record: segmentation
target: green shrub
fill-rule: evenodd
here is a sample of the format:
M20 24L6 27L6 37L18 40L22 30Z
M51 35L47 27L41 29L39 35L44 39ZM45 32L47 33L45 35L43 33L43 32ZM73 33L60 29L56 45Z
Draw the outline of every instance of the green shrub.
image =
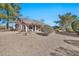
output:
M0 26L0 30L5 29L5 26Z
M72 27L73 31L75 31L78 35L79 33L79 20L72 22Z
M45 25L41 27L41 31L45 33L51 33L53 29L51 29L53 28L47 25Z

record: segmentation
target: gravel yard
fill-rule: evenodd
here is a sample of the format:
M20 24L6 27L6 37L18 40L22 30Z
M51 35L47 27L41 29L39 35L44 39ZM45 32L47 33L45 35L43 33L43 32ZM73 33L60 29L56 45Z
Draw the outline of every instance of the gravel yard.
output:
M74 41L75 39L75 43L77 41L79 41L79 38L77 37L75 37L63 35L52 33L48 36L41 36L34 33L31 33L25 36L24 33L16 34L18 32L0 32L0 55L3 56L48 56L61 55L61 56L65 55L79 55L79 47L75 46L75 45L64 42L64 40L73 40ZM69 50L68 54L67 54L66 49L68 51ZM77 46L78 44L79 42L77 42Z

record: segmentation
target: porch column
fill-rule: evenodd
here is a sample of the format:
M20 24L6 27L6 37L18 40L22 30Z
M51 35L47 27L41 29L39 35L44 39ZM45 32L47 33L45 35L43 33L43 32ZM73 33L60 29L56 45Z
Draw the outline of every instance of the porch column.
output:
M36 28L36 24L35 27L35 32L37 29Z
M22 30L22 26L21 23L19 29Z
M28 29L27 24L25 27L25 30L27 33Z

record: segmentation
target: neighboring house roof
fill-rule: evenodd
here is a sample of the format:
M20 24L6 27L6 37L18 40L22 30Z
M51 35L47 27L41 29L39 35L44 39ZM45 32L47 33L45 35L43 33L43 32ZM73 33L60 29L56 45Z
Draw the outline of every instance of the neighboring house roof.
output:
M18 20L20 24L25 24L28 25L26 24L31 25L33 24L34 25L45 25L47 24L40 22L42 21L33 20L25 18L20 18L22 19Z

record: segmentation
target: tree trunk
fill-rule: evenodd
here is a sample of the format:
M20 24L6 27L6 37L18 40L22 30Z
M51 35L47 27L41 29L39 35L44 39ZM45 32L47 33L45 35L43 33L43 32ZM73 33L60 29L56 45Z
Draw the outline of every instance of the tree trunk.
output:
M65 27L65 25L64 25L61 27L63 32L66 30Z
M9 28L9 18L5 20L7 20L6 27L8 31ZM7 16L9 16L9 11L7 9L6 12Z
M6 29L9 29L9 21L7 21L6 25Z

